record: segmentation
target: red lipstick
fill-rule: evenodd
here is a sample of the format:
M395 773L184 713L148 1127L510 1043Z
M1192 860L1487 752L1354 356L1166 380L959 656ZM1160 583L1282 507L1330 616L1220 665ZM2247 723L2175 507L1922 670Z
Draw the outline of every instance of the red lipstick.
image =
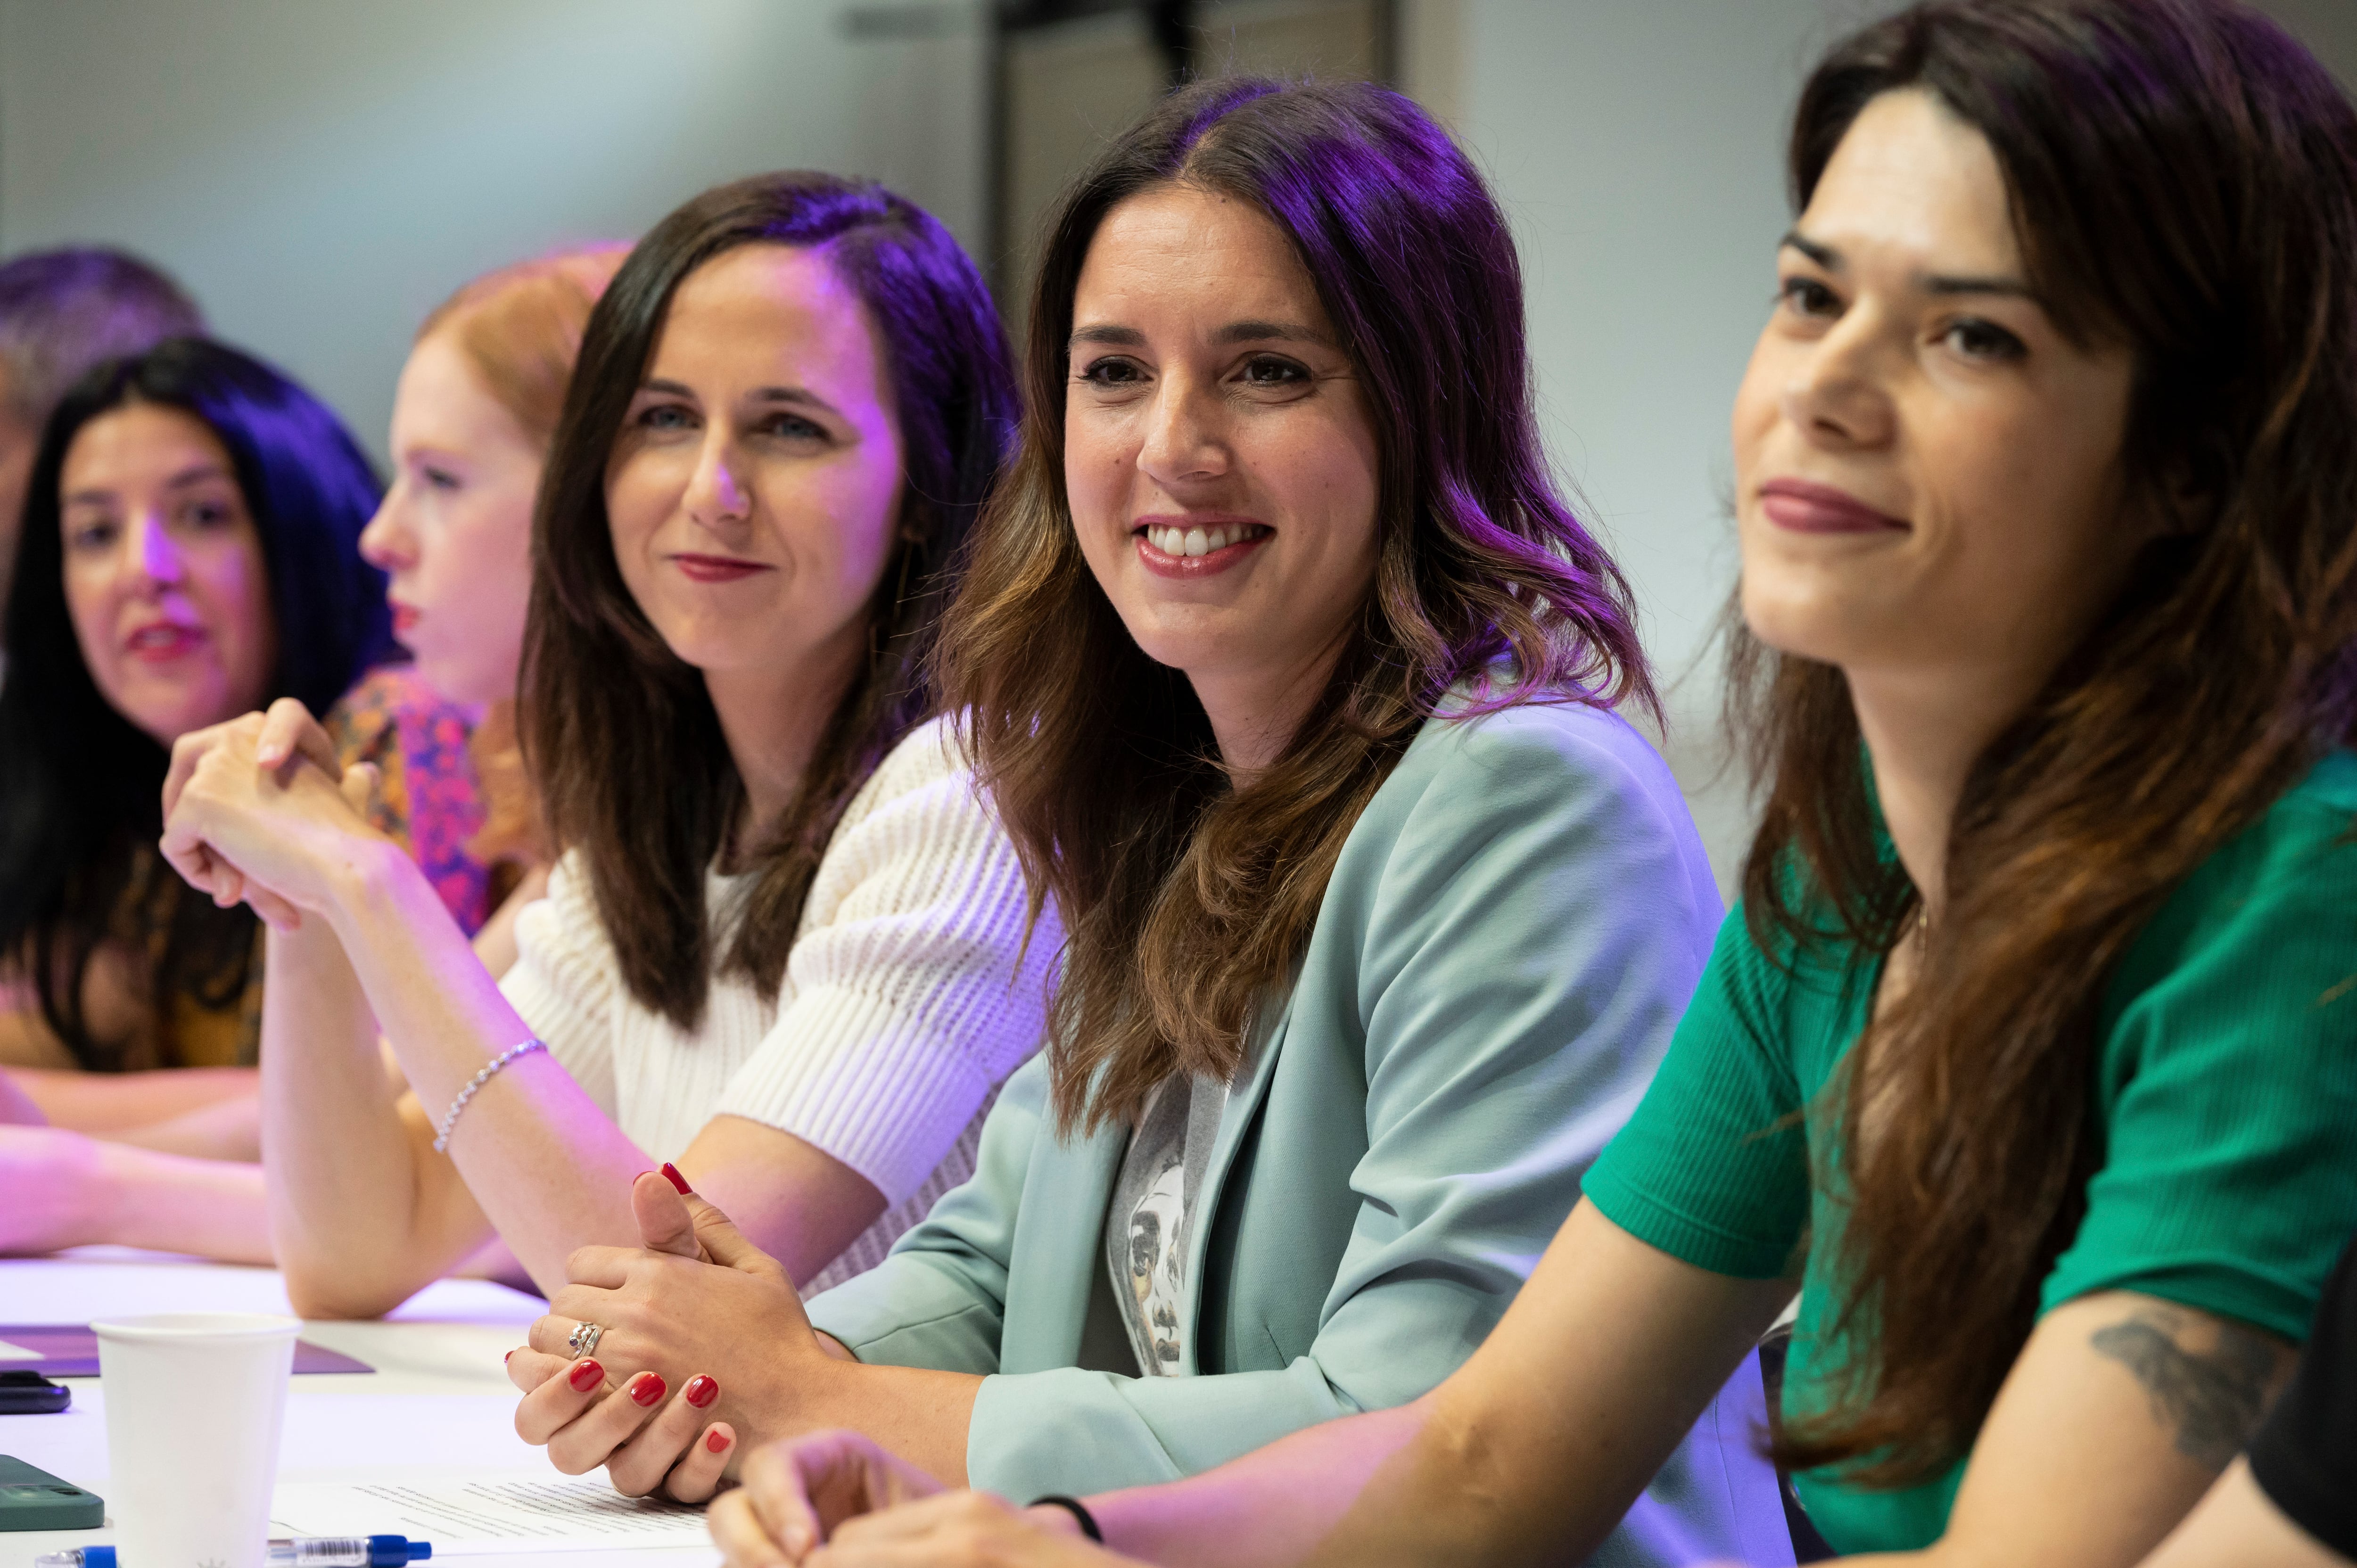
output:
M736 558L694 553L679 553L669 558L692 581L708 584L721 584L737 581L773 569L765 564Z
M206 640L206 635L200 628L166 621L156 621L136 628L124 638L123 647L134 658L149 664L167 663L192 653Z
M1762 484L1760 492L1763 514L1777 527L1794 532L1824 534L1867 534L1890 531L1910 532L1909 523L1875 510L1846 492L1835 488L1795 478L1780 478Z
M421 612L414 607L395 601L391 603L392 623L394 633L398 636L404 635L413 630L421 618Z

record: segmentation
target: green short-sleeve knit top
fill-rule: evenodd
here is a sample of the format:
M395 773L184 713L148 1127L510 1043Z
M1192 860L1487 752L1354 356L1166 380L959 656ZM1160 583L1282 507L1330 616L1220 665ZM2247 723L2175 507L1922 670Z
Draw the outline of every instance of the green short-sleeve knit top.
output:
M2104 993L2091 1104L2103 1123L2103 1153L2079 1230L2041 1285L2040 1312L2100 1290L2137 1291L2302 1340L2337 1251L2357 1222L2357 752L2330 753L2257 823L2213 854L2169 899L2126 954ZM1826 1370L1845 1359L1828 1332L1839 1297L1830 1270L1841 1223L1838 1195L1813 1188L1810 1172L1827 1164L1825 1117L1804 1115L1866 1023L1881 957L1828 943L1777 965L1751 940L1739 908L1726 920L1695 999L1640 1110L1587 1176L1583 1191L1616 1225L1685 1262L1732 1276L1777 1277L1800 1262L1803 1298L1782 1395L1788 1412L1822 1408ZM1964 1466L1909 1490L1868 1492L1822 1472L1795 1477L1795 1489L1827 1541L1842 1552L1921 1549L1940 1538Z

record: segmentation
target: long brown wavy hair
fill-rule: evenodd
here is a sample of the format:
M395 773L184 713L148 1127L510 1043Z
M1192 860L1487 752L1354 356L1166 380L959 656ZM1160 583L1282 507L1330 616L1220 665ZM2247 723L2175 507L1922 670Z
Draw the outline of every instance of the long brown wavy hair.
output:
M800 171L758 176L705 192L664 218L631 252L589 316L534 512L533 582L520 699L525 752L558 846L579 851L623 980L635 999L686 1029L701 1019L714 970L715 921L705 902L705 876L744 803L744 790L699 671L674 656L630 595L615 559L604 493L609 455L681 284L703 263L742 245L770 243L819 249L865 306L890 377L903 448L902 514L869 611L869 657L834 706L795 797L749 856L751 883L718 968L776 994L818 865L843 811L882 759L931 708L924 667L966 533L997 471L1015 422L1015 392L1005 333L980 274L950 233L924 209L873 183Z
M1841 1463L1864 1486L1905 1486L1931 1477L1966 1452L2035 1322L2040 1283L2077 1230L2104 1145L2091 1110L2098 1008L2115 965L2173 889L2357 727L2357 113L2320 66L2273 24L2224 0L1933 0L1865 29L1835 48L1803 89L1789 151L1795 206L1805 207L1837 144L1868 100L1897 88L1925 89L1986 136L2003 169L2032 280L2066 333L2133 349L2136 384L2120 463L2130 500L2177 529L2145 550L2118 599L1973 769L1951 830L1942 918L1928 930L1918 979L1862 1039L1813 1112L1839 1126L1830 1156L1846 1188L1836 1332L1855 1348L1827 1410L1779 1434L1778 1457L1794 1468ZM1918 894L1880 838L1858 725L1841 671L1737 638L1730 693L1767 790L1765 816L1743 874L1746 919L1766 952L1830 940L1881 954L1914 925Z
M1156 1086L1177 1074L1233 1076L1255 1006L1284 982L1311 931L1333 865L1360 813L1451 686L1490 677L1476 707L1535 699L1654 703L1625 581L1564 499L1546 466L1534 415L1518 261L1507 226L1481 177L1448 136L1406 98L1380 87L1229 78L1184 88L1117 140L1065 196L1052 220L1029 317L1023 445L1006 482L987 509L939 651L939 687L967 736L1028 872L1035 914L1051 895L1069 938L1049 1033L1056 1116L1064 1131L1134 1121ZM1244 789L1231 790L1206 717L1183 673L1152 661L1131 639L1080 553L1064 481L1064 400L1076 284L1093 235L1109 211L1128 197L1179 182L1251 203L1287 235L1343 341L1372 408L1380 450L1378 571L1351 637L1315 707L1277 760Z

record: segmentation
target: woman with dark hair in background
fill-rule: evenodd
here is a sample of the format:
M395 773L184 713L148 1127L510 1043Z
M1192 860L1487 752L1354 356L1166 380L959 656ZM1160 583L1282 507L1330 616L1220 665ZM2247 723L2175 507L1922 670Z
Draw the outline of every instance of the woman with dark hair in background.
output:
M947 732L931 723L923 664L964 533L996 472L1014 412L1003 330L974 266L931 216L877 186L792 172L715 188L672 213L637 246L592 314L541 489L522 701L528 753L562 856L546 897L518 919L519 961L496 987L404 857L390 853L344 803L322 741L292 703L182 743L165 847L194 879L227 897L251 892L272 918L264 1087L278 1252L295 1302L316 1316L384 1312L496 1232L548 1287L584 1242L635 1239L630 1178L663 1161L731 1200L801 1279L828 1283L864 1268L970 1167L981 1109L1038 1042L1054 929L1026 935L1020 864ZM716 1386L682 1379L663 1418L699 1432ZM414 1090L395 1100L374 1066L372 1013ZM632 1376L623 1399L659 1404L664 1381ZM718 1429L696 1451L716 1477L729 1439Z
M102 361L139 353L167 338L202 334L202 314L175 281L135 256L104 247L71 247L23 253L0 263L0 682L5 682L6 669L5 626L26 490L48 417L69 388ZM0 1069L0 1122L40 1122L46 1113L6 1070ZM12 980L0 965L0 1015L30 1013L38 1002L20 976Z
M1736 675L1769 793L1744 891L1660 1075L1516 1305L1462 1372L1418 1404L1319 1428L1192 1484L1087 1500L1107 1543L1162 1563L1564 1562L1594 1551L1710 1392L1800 1288L1776 1444L1817 1528L1842 1552L2031 1568L2119 1568L2146 1555L2248 1440L2294 1359L2357 1202L2357 111L2319 65L2272 23L2222 0L1940 0L1873 25L1835 48L1803 90L1790 156L1799 218L1781 247L1779 297L1736 403L1737 503L1744 564ZM766 1486L721 1519L738 1564L793 1560L829 1518L914 1480L834 1439L748 1467ZM815 1562L1104 1563L971 1497L860 1520Z
M0 1130L8 1194L0 1247L33 1251L105 1238L261 1262L269 1257L255 1158L260 960L253 915L188 896L155 854L168 746L181 736L279 694L331 706L390 646L381 580L355 547L378 492L365 458L330 412L274 370L226 346L183 338L92 371L55 411L32 472L6 625L12 678L0 693L0 969L16 1003L0 1015L0 1057L50 1127ZM338 752L355 760L383 757L399 714L338 706L332 725ZM146 1149L97 1147L76 1133L102 1133ZM353 693L375 711L371 677Z
M1062 202L1033 301L1023 454L988 513L942 639L943 686L1030 872L1070 930L1047 1052L1015 1078L987 1124L978 1170L869 1274L802 1305L784 1277L709 1208L696 1211L705 1251L730 1268L593 1248L509 1366L526 1395L518 1425L568 1471L604 1462L625 1491L658 1485L681 1437L567 1377L576 1322L599 1323L615 1361L720 1377L746 1434L854 1424L936 1477L1029 1497L1184 1476L1332 1416L1415 1399L1448 1373L1498 1320L1653 1069L1704 962L1719 901L1676 784L1615 705L1652 702L1622 577L1556 489L1537 439L1515 249L1494 199L1466 156L1407 99L1383 88L1226 80L1185 89L1121 138ZM1746 1445L1761 1404L1756 1371L1719 1367L1727 1394L1614 1541L1619 1563L1684 1563L1697 1551L1790 1552L1770 1471ZM685 1220L687 1201L642 1179L641 1202Z

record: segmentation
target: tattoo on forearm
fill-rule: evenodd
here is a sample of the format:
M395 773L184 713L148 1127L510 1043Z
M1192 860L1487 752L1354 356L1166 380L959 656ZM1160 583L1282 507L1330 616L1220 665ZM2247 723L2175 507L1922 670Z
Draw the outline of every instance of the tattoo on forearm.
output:
M2186 1350L2180 1342L2194 1325L2189 1314L2150 1306L2093 1333L2089 1343L2097 1352L2124 1365L2144 1388L2157 1421L2173 1429L2177 1451L2213 1470L2223 1468L2248 1441L2265 1413L2278 1352L2267 1337L2228 1322L2217 1322L2214 1346L2204 1351Z

